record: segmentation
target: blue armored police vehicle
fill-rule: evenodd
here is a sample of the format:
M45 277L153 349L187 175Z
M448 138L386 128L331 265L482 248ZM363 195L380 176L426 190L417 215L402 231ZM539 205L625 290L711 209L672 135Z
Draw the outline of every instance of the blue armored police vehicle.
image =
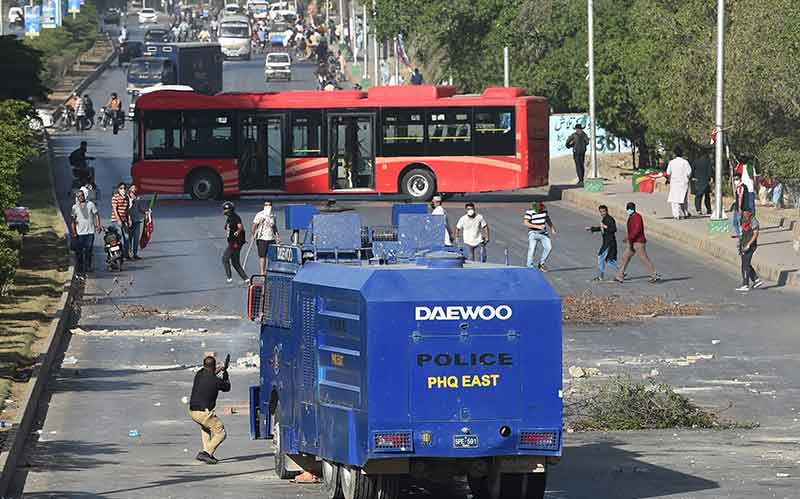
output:
M561 344L561 299L537 270L498 264L465 262L461 254L443 246L444 217L395 210L392 226L363 228L358 213L316 213L312 207L300 205L287 207L287 228L307 230L304 242L269 247L267 276L254 276L247 305L252 319L260 322L260 383L250 388L252 438L273 438L276 474L287 479L305 469L321 476L328 498L367 499L396 499L401 478L439 482L465 475L474 495L481 498L542 499L549 465L557 461L562 453Z

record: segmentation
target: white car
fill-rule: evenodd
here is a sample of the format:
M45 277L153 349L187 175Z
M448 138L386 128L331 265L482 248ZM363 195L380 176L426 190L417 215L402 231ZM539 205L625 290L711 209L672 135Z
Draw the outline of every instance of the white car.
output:
M291 58L289 54L284 52L273 52L267 54L265 65L265 82L269 82L270 79L284 79L287 81L291 81Z
M232 3L234 4L226 4L222 12L222 17L242 15L244 14L242 8L238 4Z
M158 13L152 8L144 8L139 11L138 16L138 20L140 24L151 23L156 23L157 21Z
M269 14L269 19L272 20L280 19L284 14L295 14L295 11L290 9L287 2L278 2L270 5Z

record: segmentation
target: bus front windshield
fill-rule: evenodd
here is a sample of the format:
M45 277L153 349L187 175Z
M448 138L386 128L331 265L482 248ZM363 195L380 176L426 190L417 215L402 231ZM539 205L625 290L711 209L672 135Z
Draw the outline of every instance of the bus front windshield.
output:
M140 59L131 61L128 69L128 73L131 78L138 79L152 79L161 77L163 68L163 60L155 60Z
M250 38L249 26L242 24L223 24L220 28L220 37L233 38Z

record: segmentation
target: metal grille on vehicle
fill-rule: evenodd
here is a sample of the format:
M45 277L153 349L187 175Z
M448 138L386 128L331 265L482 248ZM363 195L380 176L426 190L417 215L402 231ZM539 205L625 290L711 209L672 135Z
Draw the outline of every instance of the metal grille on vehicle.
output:
M305 389L311 390L315 389L317 378L316 351L316 302L314 296L302 296L300 300L303 342L302 346L303 378L303 385Z

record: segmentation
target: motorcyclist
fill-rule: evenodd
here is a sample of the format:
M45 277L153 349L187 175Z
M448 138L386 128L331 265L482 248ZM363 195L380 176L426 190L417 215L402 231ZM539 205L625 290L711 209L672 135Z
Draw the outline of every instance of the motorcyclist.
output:
M86 124L84 128L91 128L94 124L94 120L95 114L94 105L92 100L88 94L85 94L83 98L83 102L85 110L87 126Z
M124 115L122 112L122 102L118 97L117 93L111 93L111 97L106 106L111 115L113 126L113 134L117 135L120 126L120 122L124 120Z
M72 167L73 176L78 179L81 186L91 183L94 185L94 176L92 170L88 165L88 160L94 160L95 158L87 155L88 145L86 141L81 141L79 147L72 152L69 157L69 162Z

